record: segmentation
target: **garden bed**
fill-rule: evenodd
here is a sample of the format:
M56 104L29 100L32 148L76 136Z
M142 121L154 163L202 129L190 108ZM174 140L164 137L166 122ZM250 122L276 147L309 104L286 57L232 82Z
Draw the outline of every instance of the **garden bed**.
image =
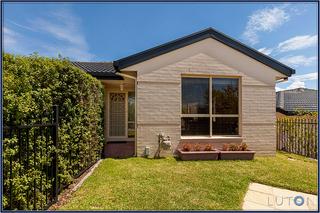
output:
M248 145L245 143L235 144L231 143L229 144L224 144L221 151L220 152L220 157L218 157L222 160L253 160L255 152L255 151L250 150L248 149Z
M220 159L223 160L253 160L255 153L255 151L248 150L246 151L220 151Z
M245 143L235 144L232 143L228 144L224 144L222 150L213 149L215 148L210 144L204 144L204 146L200 144L184 144L181 149L177 150L178 155L181 160L219 160L217 159L226 160L253 160L255 153L255 151L249 150L247 144Z
M219 152L218 150L206 151L186 151L178 150L178 154L180 159L183 160L218 160L219 156Z

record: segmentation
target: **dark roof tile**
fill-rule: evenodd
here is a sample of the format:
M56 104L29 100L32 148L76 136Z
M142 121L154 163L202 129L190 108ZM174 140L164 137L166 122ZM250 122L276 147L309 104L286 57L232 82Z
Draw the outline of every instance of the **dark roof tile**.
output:
M277 99L276 104L277 108L279 108L288 112L293 112L298 110L311 111L317 111L318 101L317 94L317 90L310 89L304 88L297 88L299 89L286 90L277 92Z
M295 73L295 70L289 67L270 57L265 55L254 49L247 46L220 32L213 29L213 28L209 28L192 34L144 51L118 60L113 62L72 62L74 65L98 78L114 79L118 79L123 77L114 74L119 70L155 57L186 46L202 40L207 38L211 38L223 43L240 52L286 75L286 76L290 76Z
M117 71L113 65L113 62L71 62L73 65L91 74L91 75L100 79L109 79L120 80L124 79L120 76L115 74Z

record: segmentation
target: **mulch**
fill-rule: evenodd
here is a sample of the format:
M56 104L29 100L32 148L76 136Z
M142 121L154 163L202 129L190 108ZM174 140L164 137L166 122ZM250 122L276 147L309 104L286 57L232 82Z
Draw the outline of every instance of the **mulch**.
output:
M85 178L86 175L90 172L92 167L94 167L95 163L94 165L85 171L82 175L77 178L73 180L72 184L71 184L64 189L63 190L58 196L58 201L49 207L48 210L58 210L58 209L69 201L72 195L76 190L77 189L75 189L77 185L81 180Z

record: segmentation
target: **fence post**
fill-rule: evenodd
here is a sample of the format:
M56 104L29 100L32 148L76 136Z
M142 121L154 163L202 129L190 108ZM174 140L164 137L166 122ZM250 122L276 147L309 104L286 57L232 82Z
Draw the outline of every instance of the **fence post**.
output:
M53 108L53 125L54 123L53 130L53 144L55 148L55 151L53 155L53 161L52 159L53 167L53 175L54 179L53 184L53 197L55 202L57 201L58 195L57 175L58 171L57 150L58 152L58 137L59 119L59 109L57 105L54 105Z

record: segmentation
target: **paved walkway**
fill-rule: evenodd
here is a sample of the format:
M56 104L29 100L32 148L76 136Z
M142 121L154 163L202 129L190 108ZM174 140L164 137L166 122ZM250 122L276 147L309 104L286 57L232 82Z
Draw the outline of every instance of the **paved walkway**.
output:
M268 210L272 211L273 210L277 211L282 210L311 210L315 211L318 207L318 196L314 195L283 189L278 188L256 183L251 183L247 192L245 196L243 206L243 210Z

